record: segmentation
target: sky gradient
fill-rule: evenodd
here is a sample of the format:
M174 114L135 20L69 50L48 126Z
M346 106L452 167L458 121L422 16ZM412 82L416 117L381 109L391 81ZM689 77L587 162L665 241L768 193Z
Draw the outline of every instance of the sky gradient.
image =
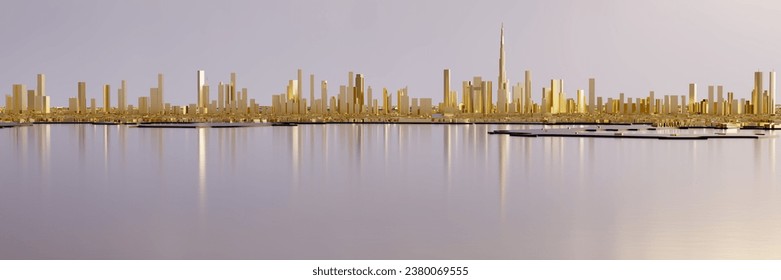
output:
M87 95L101 101L101 85L111 83L114 97L121 79L128 80L128 102L135 105L139 96L148 94L159 72L166 74L166 102L182 105L196 102L196 70L205 70L210 85L229 80L229 72L238 72L238 87L248 87L250 97L268 106L272 94L283 93L288 80L296 78L296 68L305 69L305 93L308 97L308 75L313 72L318 80L329 80L329 94L338 93L338 85L347 83L347 70L364 74L370 87L395 89L408 86L411 97L433 97L436 104L442 97L442 69L451 68L451 85L461 93L460 82L478 75L495 82L498 75L499 26L504 22L508 76L512 84L522 80L524 69L533 70L533 99L539 103L541 89L552 79L564 79L564 89L570 97L587 86L589 76L597 79L597 95L640 97L653 90L658 94L686 94L690 82L698 83L699 97L705 96L708 84L722 84L738 98L748 98L753 84L753 70L771 71L781 64L781 3L774 1L373 1L28 1L8 0L0 2L0 39L0 94L11 94L11 83L35 84L35 73L45 73L53 106L67 106L67 98L76 96L77 81L87 81Z

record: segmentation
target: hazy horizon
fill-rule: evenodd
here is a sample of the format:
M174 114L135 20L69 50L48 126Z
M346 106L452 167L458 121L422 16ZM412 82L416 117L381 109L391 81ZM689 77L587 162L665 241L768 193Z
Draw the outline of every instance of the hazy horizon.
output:
M394 90L408 85L411 97L433 97L436 104L442 97L442 69L451 68L451 86L460 93L460 82L478 75L495 82L498 74L499 27L504 22L508 76L512 84L522 80L524 69L533 71L533 99L539 103L539 89L553 79L564 78L567 95L572 97L577 89L586 88L589 76L597 79L597 95L611 97L623 92L630 97L641 97L653 89L657 95L686 93L689 82L697 82L700 97L705 94L707 84L722 84L738 98L749 98L755 70L772 71L781 61L774 51L781 48L781 41L774 32L781 23L776 16L781 10L781 3L770 1L580 1L269 1L15 1L0 2L5 17L0 17L0 36L7 42L0 53L0 95L10 94L13 83L22 83L34 88L36 73L47 74L47 94L51 96L53 106L67 106L67 98L76 96L76 82L87 81L87 97L101 99L101 85L111 83L114 96L121 80L128 80L128 102L135 105L137 96L148 95L148 88L156 86L156 73L166 74L165 100L178 106L196 102L195 71L204 69L211 84L229 80L229 72L238 72L238 86L249 88L249 96L268 106L272 94L282 93L288 80L296 78L296 69L302 68L306 74L304 92L308 93L309 74L329 81L329 95L338 92L338 85L346 83L348 71L365 74L369 86Z

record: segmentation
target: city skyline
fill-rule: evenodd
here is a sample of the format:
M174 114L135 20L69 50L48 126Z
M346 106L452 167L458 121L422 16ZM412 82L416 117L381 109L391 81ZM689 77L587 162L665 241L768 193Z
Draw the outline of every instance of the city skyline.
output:
M460 276L491 279L504 275L537 276L523 267L559 260L760 260L781 258L781 208L781 171L781 106L776 81L781 49L781 0L672 0L459 0L445 1L387 0L231 0L209 1L165 0L0 0L0 22L0 116L0 226L0 260L253 260L261 265L248 274L220 263L213 274L205 265L160 266L146 274L167 277L197 270L199 275L259 275L261 279L300 278L305 274L377 277ZM658 270L654 264L617 271L611 263L586 264L591 271L554 264L538 271L545 276L603 277L607 271L625 278ZM50 269L19 269L21 277L89 274L93 267L68 263ZM675 264L674 276L713 271L711 262ZM741 266L720 275L768 275L766 268Z
M364 116L431 117L435 111L446 116L480 114L487 116L552 114L576 114L659 115L694 114L723 116L740 115L776 115L775 92L775 71L768 72L767 89L765 89L764 73L760 71L754 72L754 86L748 98L724 90L723 85L707 85L708 98L697 98L697 83L689 83L688 94L656 94L651 90L646 98L629 98L621 91L617 97L596 93L596 78L588 78L588 89L577 88L574 95L564 87L564 79L551 79L548 87L542 87L542 95L535 100L530 70L524 71L524 80L511 87L506 69L505 28L502 22L499 33L499 53L496 95L492 80L483 80L482 75L462 82L461 102L458 90L451 90L451 69L443 69L443 94L441 102L434 102L432 98L410 96L407 86L396 91L396 102L394 107L392 90L382 87L382 95L375 99L372 94L372 86L367 84L365 74L348 72L347 85L339 85L339 92L328 98L328 80L319 81L321 98L315 99L315 73L309 75L309 100L303 93L305 83L303 69L297 69L297 79L289 79L284 93L272 95L268 110L263 110L263 103L249 97L247 88L237 88L237 73L231 72L229 83L218 82L216 98L210 98L210 87L204 70L197 70L194 102L178 105L167 102L164 97L164 73L157 74L157 87L149 88L149 96L139 96L135 106L127 104L128 93L125 79L117 91L115 103L111 103L111 84L104 84L101 102L97 104L97 99L86 95L86 82L79 81L77 94L69 99L66 113L80 115L99 113L118 115L128 114L149 115L212 115L219 114L262 115L309 115L322 117L329 115ZM36 90L25 90L26 84L13 84L13 93L5 96L6 105L3 112L7 114L49 114L51 105L49 96L45 94L45 74L38 74Z
M259 4L244 2L194 4L184 12L183 2L140 2L84 1L67 5L10 1L2 3L4 10L15 11L4 18L0 36L15 39L0 56L4 66L0 71L0 94L7 94L12 83L33 84L36 73L46 73L53 105L67 106L67 94L76 81L85 81L91 94L100 92L100 86L107 83L117 86L122 79L128 81L131 92L155 81L154 73L165 73L169 91L166 99L175 104L191 103L191 71L202 69L209 71L212 84L215 78L226 81L231 71L243 76L243 83L258 100L265 100L279 89L268 87L286 79L299 68L317 74L319 80L340 81L349 70L367 74L367 81L390 88L406 87L420 97L441 98L439 78L443 68L453 69L451 80L460 82L478 75L496 81L496 29L503 22L506 29L506 68L512 84L522 79L523 70L532 69L536 80L563 79L576 88L586 88L589 76L598 79L601 92L616 94L623 92L629 97L643 97L652 89L658 94L686 94L688 83L721 84L737 93L753 88L752 73L758 69L773 70L781 61L771 53L781 45L771 34L777 24L771 15L780 8L776 3L754 1L738 3L701 1L674 3L662 1L629 3L552 1L538 2L497 1L479 5L482 14L492 14L488 17L467 16L475 11L477 3L455 2L450 5L422 4L402 1L393 3L337 1L329 3L285 2L263 4L263 10L269 14L258 18ZM25 21L20 15L33 13L47 16L35 22ZM294 11L298 21L279 18ZM24 22L25 29L12 28ZM552 11L557 14L556 20L548 16ZM147 94L143 90L128 94Z

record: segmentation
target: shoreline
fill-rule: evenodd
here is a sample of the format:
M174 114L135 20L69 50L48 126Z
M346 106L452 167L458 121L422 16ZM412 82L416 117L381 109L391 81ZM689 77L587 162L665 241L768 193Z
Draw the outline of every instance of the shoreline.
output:
M143 114L107 113L102 112L83 114L72 114L60 108L56 108L52 113L8 114L0 113L0 128L17 126L25 124L85 124L102 125L171 126L198 127L209 126L258 126L267 125L274 126L293 125L348 124L396 124L457 125L483 124L504 125L616 125L620 126L635 125L648 125L654 127L672 127L684 129L705 128L723 129L734 128L764 130L781 130L781 115L764 114L760 115L749 114L731 115L687 114L623 114L601 113L594 114L572 113L555 114L547 113L524 114L512 113L496 113L490 114L468 113L417 115L405 115L394 112L387 114L341 114L337 113L317 114L271 114L267 113L243 114L232 113L220 114Z
M210 127L220 128L225 127L252 127L275 126L319 125L334 124L388 124L411 125L528 125L577 126L581 125L590 126L623 126L644 125L652 127L683 129L731 129L754 130L781 130L779 123L721 123L690 125L668 126L670 125L661 126L656 123L644 122L590 122L586 121L554 122L516 121L461 121L453 122L431 121L362 121L358 120L344 121L254 121L250 122L244 121L212 121L208 122L188 121L177 122L173 121L120 122L108 121L34 121L10 122L0 122L0 129L41 124L80 124L103 125L125 125L138 127L177 128L187 128Z

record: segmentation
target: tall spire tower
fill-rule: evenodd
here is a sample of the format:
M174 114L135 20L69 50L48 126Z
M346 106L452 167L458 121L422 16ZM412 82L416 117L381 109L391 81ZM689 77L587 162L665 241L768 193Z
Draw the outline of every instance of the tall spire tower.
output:
M498 87L500 91L504 91L505 96L510 97L509 93L507 92L508 88L508 82L506 74L505 61L504 38L504 33L503 22L501 26L500 37L500 47L499 68Z

